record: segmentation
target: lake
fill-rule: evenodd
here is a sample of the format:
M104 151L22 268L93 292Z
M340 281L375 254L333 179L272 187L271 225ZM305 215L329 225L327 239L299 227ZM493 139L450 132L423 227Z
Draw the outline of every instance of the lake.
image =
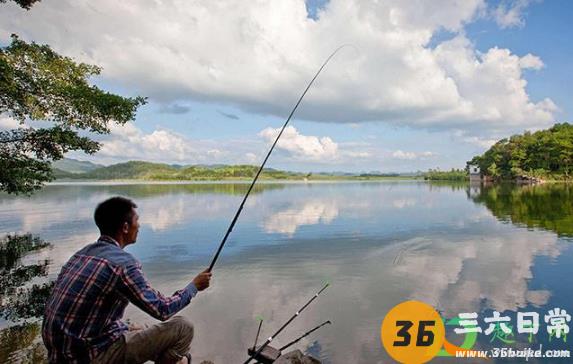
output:
M192 350L195 360L212 359L216 364L242 362L255 338L258 314L265 317L261 337L266 338L294 313L328 280L332 285L273 342L277 348L327 319L334 322L299 342L296 347L320 357L324 363L388 363L389 358L380 341L380 325L385 315L393 306L410 299L423 301L438 309L444 318L452 318L463 312L478 312L481 319L496 310L511 317L514 325L516 312L537 311L542 319L549 309L560 307L573 313L572 257L573 217L573 187L565 185L472 187L468 184L437 184L420 181L385 181L381 182L295 183L262 183L255 188L214 270L212 287L198 295L181 314L191 318L196 328ZM52 242L52 247L26 259L49 258L48 277L54 278L62 265L75 251L96 239L98 235L92 216L97 203L113 195L127 196L137 202L141 225L138 242L126 249L140 259L151 283L166 295L183 287L198 273L207 267L248 185L223 183L198 183L194 184L51 185L31 197L0 195L0 230L1 234L30 232ZM491 341L491 336L482 335L475 346L490 349L497 346L568 348L561 339L549 338L543 322L532 344L526 335L514 335L512 345ZM145 314L130 305L128 315L131 320L142 323L154 322ZM5 339L0 345L6 353L14 343ZM450 331L447 338L458 345L462 340ZM451 358L436 361L454 362Z

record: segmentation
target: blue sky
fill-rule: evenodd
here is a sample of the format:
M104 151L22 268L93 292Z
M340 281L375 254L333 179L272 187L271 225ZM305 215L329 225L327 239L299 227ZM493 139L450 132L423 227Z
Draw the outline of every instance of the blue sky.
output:
M133 0L118 6L111 0L96 3L65 1L54 3L45 0L28 12L8 3L0 16L0 41L5 44L12 32L25 39L50 44L57 52L103 67L104 71L94 82L102 88L125 95L144 95L150 102L139 110L135 123L123 128L114 128L110 136L97 137L104 143L101 152L91 158L77 153L69 156L106 164L134 159L183 164L260 163L274 135L323 59L340 44L349 43L356 47L343 50L330 63L302 103L291 125L269 162L270 167L301 171L413 171L431 168L463 168L467 159L486 150L495 140L521 131L547 128L555 122L570 121L573 109L570 93L573 75L570 65L572 26L566 17L573 12L573 4L567 0L456 1L425 2L383 1L376 4L351 0L312 1L288 0L256 4L227 0L214 3L157 2L152 6ZM14 125L3 115L0 126Z

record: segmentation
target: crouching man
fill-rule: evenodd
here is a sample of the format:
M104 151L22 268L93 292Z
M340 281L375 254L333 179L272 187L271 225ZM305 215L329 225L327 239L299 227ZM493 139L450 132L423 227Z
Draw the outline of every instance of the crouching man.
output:
M190 363L189 346L193 337L193 325L181 316L171 317L186 306L196 294L209 286L211 273L205 271L197 276L184 288L167 297L152 288L143 274L140 262L123 248L136 242L139 226L135 203L123 197L113 197L99 204L95 211L94 217L101 234L98 240L75 253L62 268L46 306L42 329L42 337L47 348L50 363L143 363L150 360L159 363ZM163 322L144 329L131 331L121 320L125 309L129 302Z

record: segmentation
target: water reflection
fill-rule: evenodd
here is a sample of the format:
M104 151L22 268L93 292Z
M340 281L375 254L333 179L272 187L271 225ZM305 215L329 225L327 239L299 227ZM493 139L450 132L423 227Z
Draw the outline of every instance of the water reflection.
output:
M403 199L397 199L393 201L392 205L396 208L400 209L408 207L412 207L416 205L417 203L416 199L410 198L407 198Z
M470 195L474 202L484 204L500 221L510 221L514 224L531 228L540 228L555 232L560 236L573 237L573 186L569 184L545 184L541 185L528 185L524 186L508 185L501 185L489 186L479 189L479 193L474 193Z
M0 324L0 362L43 362L44 352L43 348L39 343L39 327L37 320L44 310L44 304L52 288L52 284L46 283L34 283L40 278L46 276L49 261L38 259L38 252L45 251L50 245L36 237L29 235L7 235L0 240L0 318L18 324L10 327Z
M548 291L527 289L535 254L556 256L559 252L556 239L548 236L542 241L534 241L525 230L520 234L503 228L482 236L468 236L464 240L457 238L446 240L437 234L423 239L411 238L395 241L364 237L352 239L310 240L293 240L288 248L277 246L236 255L217 270L217 279L211 292L197 299L185 313L195 322L197 330L196 344L197 356L213 358L221 362L233 362L244 356L244 349L254 338L256 327L255 315L262 314L265 318L266 335L279 326L307 299L325 278L331 278L333 285L305 315L300 321L296 321L283 336L277 339L277 346L286 343L294 336L323 320L332 319L336 325L321 332L318 339L321 344L323 359L328 359L335 363L357 363L376 362L386 356L380 346L377 332L384 313L394 305L406 299L419 299L435 305L449 315L470 311L480 311L486 307L503 310L515 310L528 304L545 305L550 295ZM159 282L172 282L161 287L166 291L174 291L189 279L181 269L169 274L158 273L162 266L149 263L148 267ZM148 321L145 316L135 310L130 310L137 320ZM533 244L530 249L522 250L520 244ZM311 346L317 336L301 344ZM226 348L223 352L213 350L213 345ZM507 252L499 245L508 241Z
M0 331L0 363L42 363L47 362L45 349L39 341L40 331L40 325L37 323L27 323L19 325L13 326Z
M297 347L310 349L328 363L371 363L387 361L387 357L379 341L379 327L384 314L393 306L407 299L419 299L434 305L448 315L490 309L514 311L524 307L549 305L570 295L553 289L534 274L547 274L555 267L570 275L572 269L560 260L569 247L560 237L568 235L561 229L547 229L572 219L571 205L553 198L567 200L569 192L537 190L526 192L507 191L512 197L508 201L505 190L468 190L468 186L404 182L398 183L286 184L278 186L264 185L249 201L216 268L213 288L197 297L183 313L194 321L197 330L194 345L196 360L209 359L222 363L244 360L247 346L252 345L256 331L255 315L262 314L265 318L262 336L270 334L319 288L324 279L331 279L332 287L277 340L277 345L283 344L320 322L330 319L335 324L303 340ZM4 232L28 229L54 242L54 262L50 269L52 277L71 253L98 237L90 216L96 203L109 196L119 194L134 198L138 204L142 223L139 242L128 249L142 261L146 273L154 285L167 294L182 287L198 272L206 267L242 196L238 191L244 187L198 186L51 186L32 198L0 198L0 227ZM147 322L152 320L131 305L127 314L136 321ZM518 217L548 231L530 231ZM539 266L540 259L550 261L553 265ZM553 212L541 205L553 204ZM511 207L523 203L527 208Z
M314 225L319 223L326 224L330 224L338 215L339 210L336 201L312 200L313 201L303 202L302 206L290 207L270 215L265 221L263 225L266 232L273 233L280 233L292 236L301 225Z
M43 302L47 297L51 288L51 284L29 284L34 280L47 275L48 260L37 259L38 254L33 254L49 248L48 243L30 235L8 235L0 240L0 318L16 321L38 317L43 311ZM27 262L23 261L27 258Z
M404 243L404 250L400 252L399 259L392 273L406 281L406 285L412 288L411 296L431 304L445 313L450 318L465 309L474 312L489 308L501 311L515 311L528 305L542 306L546 304L551 292L544 290L529 290L528 281L533 278L531 269L536 257L541 256L557 257L560 253L560 248L556 237L549 234L533 236L525 232L512 231L501 235L484 234L463 237L453 240L448 240L438 236L419 239Z

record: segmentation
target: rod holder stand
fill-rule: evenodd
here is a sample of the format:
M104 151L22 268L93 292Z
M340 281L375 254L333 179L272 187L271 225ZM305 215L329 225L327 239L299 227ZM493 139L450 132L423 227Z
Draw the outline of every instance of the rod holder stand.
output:
M281 351L269 345L267 345L259 355L253 358L254 360L264 364L271 364L281 356ZM249 348L248 351L248 355L251 356L255 354L257 350L253 350L253 348Z

